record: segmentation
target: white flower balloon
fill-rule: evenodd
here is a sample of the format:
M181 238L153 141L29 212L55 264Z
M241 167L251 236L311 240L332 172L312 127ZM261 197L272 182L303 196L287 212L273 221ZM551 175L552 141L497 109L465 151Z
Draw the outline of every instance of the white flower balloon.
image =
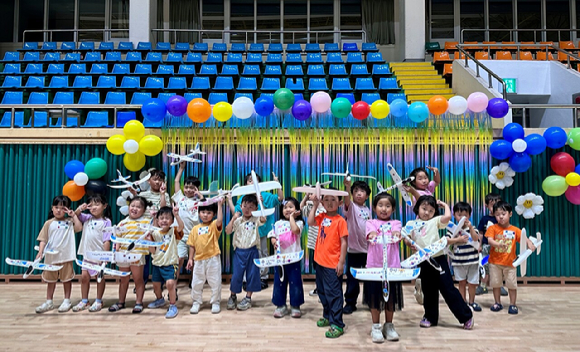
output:
M544 208L543 206L544 202L543 198L533 193L528 193L518 197L517 202L515 209L518 215L522 215L526 219L532 219L543 212Z
M497 166L494 166L491 170L488 178L491 183L495 185L499 189L503 189L512 185L514 181L513 178L516 174L506 161Z

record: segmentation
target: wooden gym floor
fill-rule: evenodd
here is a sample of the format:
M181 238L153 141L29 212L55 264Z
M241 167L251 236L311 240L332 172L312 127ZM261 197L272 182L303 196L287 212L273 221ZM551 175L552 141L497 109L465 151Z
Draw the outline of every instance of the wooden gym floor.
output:
M33 309L45 300L46 285L39 283L20 283L0 284L0 351L248 351L345 351L376 350L411 351L535 351L580 351L580 331L578 322L580 311L580 285L568 285L522 286L518 291L519 315L511 316L507 314L508 297L502 297L505 309L497 314L488 310L493 301L492 293L476 297L484 311L475 313L475 328L471 331L464 331L441 300L441 314L439 326L428 329L418 328L423 309L413 300L413 286L404 286L405 309L395 314L395 326L401 337L400 342L386 342L381 345L372 343L370 336L371 321L370 312L359 304L359 311L343 317L346 324L345 335L335 340L324 338L324 329L316 327L315 322L323 313L316 297L309 297L307 293L313 288L313 281L305 282L305 303L302 307L303 315L302 319L272 318L271 287L262 292L254 294L252 308L246 312L226 311L228 285L224 284L222 291L222 313L211 315L209 303L205 303L198 315L190 315L191 298L185 282L179 283L179 315L173 320L164 319L165 309L145 310L140 315L132 314L129 308L116 313L109 313L106 308L116 301L117 285L113 282L108 283L105 295L105 308L101 312L59 313L55 310L42 314L36 314ZM76 304L80 297L80 284L74 281L72 303ZM63 292L59 283L55 296L55 307L62 303ZM155 297L149 283L145 296L145 304L150 303ZM134 295L129 292L127 301L130 308L134 305ZM91 286L91 303L96 293L96 283ZM204 300L209 300L209 287L204 288Z

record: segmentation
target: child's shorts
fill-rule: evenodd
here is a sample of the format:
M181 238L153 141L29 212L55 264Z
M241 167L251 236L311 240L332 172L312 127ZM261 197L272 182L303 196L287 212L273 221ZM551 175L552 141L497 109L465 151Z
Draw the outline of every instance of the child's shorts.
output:
M140 259L134 262L130 263L117 263L117 266L120 268L129 268L132 266L144 266L146 263L147 254L142 254Z
M90 277L95 277L99 273L98 271L84 268L82 268L82 271L86 271L89 273ZM83 258L83 262L99 266L103 263L100 262L96 262L85 260Z
M509 289L517 289L517 268L499 265L489 263L490 271L489 273L490 277L490 287L495 288L501 288L503 285L503 281L505 281L505 286Z
M472 264L470 265L454 265L453 267L455 279L457 281L463 281L467 280L468 283L475 285L479 284L479 264Z
M57 271L50 271L46 270L42 272L42 278L45 282L50 283L55 283L59 281L64 282L69 282L74 278L75 274L73 268L73 262L72 261L68 262L55 264L53 265L62 265L61 269Z
M256 246L250 248L246 249L237 248L234 252L233 261L233 272L230 286L230 290L235 293L241 293L242 289L242 283L245 272L246 275L246 292L257 292L261 291L261 285L260 270L254 263L254 259L260 258L259 252Z
M152 282L165 282L171 280L176 280L178 271L179 270L178 265L158 266L153 265L152 272Z
M177 247L178 252L178 256L180 259L184 258L188 258L189 252L189 246L187 245L187 241L185 241L183 239L178 242Z

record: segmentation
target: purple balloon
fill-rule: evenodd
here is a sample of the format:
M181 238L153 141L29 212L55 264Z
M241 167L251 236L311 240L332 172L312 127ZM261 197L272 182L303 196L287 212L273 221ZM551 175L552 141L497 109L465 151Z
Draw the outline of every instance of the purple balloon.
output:
M296 119L300 121L304 121L306 120L311 116L312 112L312 108L310 103L304 100L297 100L292 107L292 114Z
M494 98L488 101L487 110L488 115L494 118L502 118L507 115L507 114L509 110L509 106L507 102L503 99L501 98Z
M184 97L177 95L175 95L170 97L167 101L166 106L167 106L167 110L171 115L176 116L181 116L185 114L187 110L188 103L186 99Z
M572 203L576 205L580 205L580 186L569 186L566 191L565 194L566 198Z

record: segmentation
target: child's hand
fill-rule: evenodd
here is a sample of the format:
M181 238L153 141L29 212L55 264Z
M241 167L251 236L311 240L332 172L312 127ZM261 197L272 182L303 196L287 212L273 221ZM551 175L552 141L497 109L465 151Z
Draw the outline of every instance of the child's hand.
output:
M372 245L375 245L376 243L375 239L377 238L376 233L372 233L367 236L367 240L369 243L370 241Z
M42 253L43 252L39 251L36 256L35 259L36 260L37 260L42 257Z
M242 214L241 212L235 212L234 216L233 217L234 220L239 218L243 215Z
M277 182L279 182L279 179L274 172L272 172L273 180Z
M469 239L470 238L466 235L463 235L458 237L458 243L468 243Z
M218 200L217 205L218 203L218 207L222 207L224 200L223 196L222 198L221 196Z
M182 161L181 163L180 161L179 168L179 169L183 171L184 169L185 171L186 164L187 162L186 161Z
M138 192L134 189L132 188L134 187L130 187L126 189L134 196L137 196L138 194Z
M343 183L345 187L350 188L352 184L352 181L350 180L346 177L345 176Z
M267 219L265 217L261 216L260 218L260 222L263 224L266 223Z
M278 244L276 238L272 238L271 241L273 247L276 251L278 248Z
M448 205L440 200L437 200L437 205L440 207L445 207Z
M81 204L76 210L76 211L81 212L87 209L88 207L89 206L85 203Z
M179 211L180 209L178 205L176 203L173 207L173 212L174 216L178 217L179 215Z
M155 218L158 211L157 207L153 206L150 209L150 214L152 218Z
M152 242L153 242L153 238L150 232L145 238L145 240Z
M407 193L408 191L408 193L412 191L412 187L408 185L404 184L402 186Z
M470 228L472 228L473 227L469 219L466 219L464 223L464 226Z
M295 212L290 214L290 217L294 218L300 216L301 212L298 210L296 211Z
M438 168L430 166L427 166L427 169L431 171L435 174L439 171Z
M167 183L163 182L160 187L160 193L164 194L165 193L167 189L166 184Z
M70 209L66 207L64 209L66 214L70 217L72 218L73 217L76 215L75 212Z
M263 197L262 196L261 194L259 198L261 200L259 201L263 203L264 201Z
M320 200L319 199L315 194L312 198L313 204L313 208L316 209L317 209L319 204L320 204Z
M344 262L341 262L340 259L336 268L336 272L337 276L342 276L344 271Z
M233 198L233 197L231 193L227 193L229 194L226 194L226 196L228 200L232 200Z
M187 263L186 268L189 271L191 271L193 267L193 259L189 259Z

